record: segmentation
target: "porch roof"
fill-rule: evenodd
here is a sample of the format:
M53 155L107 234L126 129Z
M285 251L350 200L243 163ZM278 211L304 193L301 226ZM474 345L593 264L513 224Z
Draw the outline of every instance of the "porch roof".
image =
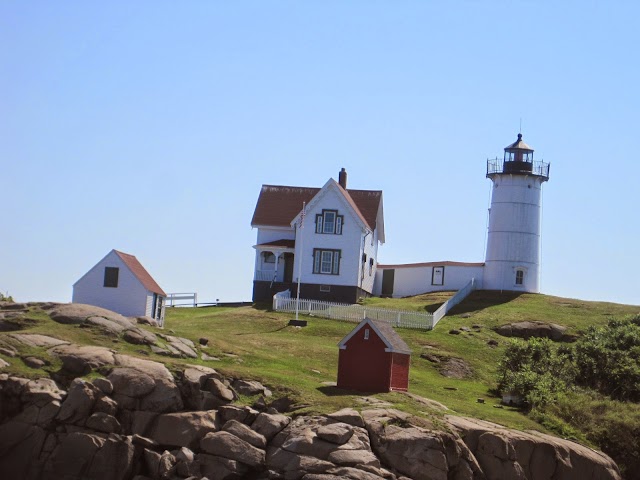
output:
M254 248L259 249L266 249L289 250L287 249L293 250L295 247L295 240L289 239L282 239L260 244L255 245Z

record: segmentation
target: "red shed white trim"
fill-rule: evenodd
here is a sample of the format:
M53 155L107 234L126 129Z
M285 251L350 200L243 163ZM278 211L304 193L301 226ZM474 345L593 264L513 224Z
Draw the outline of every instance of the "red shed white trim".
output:
M339 342L338 387L346 389L371 392L406 391L408 387L408 380L411 350L390 324L373 320L366 318Z

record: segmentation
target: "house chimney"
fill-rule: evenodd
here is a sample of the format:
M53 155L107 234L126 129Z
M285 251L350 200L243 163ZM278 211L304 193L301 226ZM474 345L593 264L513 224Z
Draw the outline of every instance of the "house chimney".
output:
M343 167L339 173L339 182L338 182L342 188L346 190L347 186L347 173L344 167Z

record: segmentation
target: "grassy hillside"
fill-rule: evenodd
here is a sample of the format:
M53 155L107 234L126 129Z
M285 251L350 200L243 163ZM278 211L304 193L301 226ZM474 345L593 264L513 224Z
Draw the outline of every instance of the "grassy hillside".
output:
M590 325L606 322L606 318L638 313L640 307L566 299L545 295L475 292L457 307L432 331L400 329L399 333L413 350L410 378L410 392L442 403L457 413L498 422L512 427L542 429L539 425L516 409L492 407L500 401L489 393L494 386L497 363L508 340L494 333L492 327L516 321L533 320L552 322L567 326L570 333L579 333ZM213 366L228 374L256 378L287 393L301 403L312 405L306 410L325 411L355 404L362 395L348 395L324 384L336 380L338 352L337 344L355 324L311 317L307 328L286 327L292 315L251 308L210 308L195 309L168 309L166 328L194 340L203 335L210 339L209 353L222 359ZM440 293L401 299L370 299L365 303L379 307L434 311L449 295ZM472 375L465 379L446 378L437 370L441 365L420 357L421 353L462 359L471 367ZM385 394L377 397L414 410L424 408L400 394ZM455 335L449 334L451 328L468 327L471 331ZM486 343L491 339L499 344L493 348ZM477 398L485 398L485 404L478 403Z
M358 406L364 397L361 393L340 391L330 385L336 381L339 341L354 327L353 323L309 317L309 325L306 329L286 326L292 315L274 312L265 307L208 308L173 308L167 310L165 333L171 333L197 341L201 336L209 339L207 354L221 359L214 361L172 359L151 354L148 347L133 345L105 335L98 330L51 322L43 312L31 311L24 332L51 335L77 343L106 345L115 350L172 364L197 363L213 367L227 375L259 380L274 390L277 395L287 395L300 405L307 405L301 412L330 412L348 406ZM507 323L528 320L561 324L569 328L568 333L579 334L592 324L604 324L608 319L640 313L640 307L560 298L546 295L481 292L473 293L438 324L433 331L398 329L400 334L413 350L410 377L410 392L442 403L455 413L488 420L516 428L545 430L543 426L515 408L494 408L500 400L491 393L496 384L497 364L509 340L497 335L491 328ZM410 310L433 311L451 295L445 292L402 299L370 299L365 302L372 306ZM429 406L399 392L367 397L389 402L400 408L416 413L435 415ZM457 379L444 377L439 370L448 357L460 359L471 368L468 378ZM43 372L28 368L16 359L4 358L12 364L5 371L30 376L41 376ZM60 366L55 358L49 358L52 364L44 369L54 373ZM439 358L442 363L433 363L420 354ZM457 335L450 334L450 329L468 328ZM562 431L546 420L545 425L557 432ZM477 402L481 397L486 403Z

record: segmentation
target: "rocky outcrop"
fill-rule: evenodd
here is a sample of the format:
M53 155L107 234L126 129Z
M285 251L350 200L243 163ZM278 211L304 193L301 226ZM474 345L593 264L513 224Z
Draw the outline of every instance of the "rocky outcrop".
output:
M273 410L259 412L251 408L226 404L213 409L184 411L181 406L202 403L200 395L212 380L221 384L235 384L212 369L190 365L174 379L163 364L114 354L115 366L108 366L107 376L88 381L77 377L65 390L51 379L31 380L0 374L0 471L9 478L38 479L150 479L207 478L211 479L268 478L319 480L343 478L354 479L406 479L433 480L516 479L539 480L553 478L571 479L615 480L620 478L616 465L607 456L571 442L533 432L518 432L487 422L446 415L438 427L423 419L392 409L343 410L324 416L300 416L294 419Z
M0 354L9 359L20 357L47 358L62 368L49 378L29 379L0 373L0 477L33 480L108 480L241 479L330 480L334 479L443 480L514 479L618 480L621 476L611 458L578 444L535 432L517 432L489 422L447 415L444 406L413 395L413 400L436 415L436 422L388 408L374 397L362 397L366 400L363 412L348 408L323 416L300 415L293 419L280 411L289 411L292 401L284 396L268 403L263 399L272 395L269 388L256 381L228 377L213 369L199 365L173 366L171 371L162 363L123 354L105 347L81 346L42 334L6 333L0 334ZM54 316L64 322L80 325L91 324L131 333L127 318L64 305L52 305ZM146 333L144 339L160 338L173 348L196 351L197 346L184 338ZM260 397L252 407L233 404L246 396Z
M475 419L447 416L446 420L461 437L476 459L485 476L489 478L527 479L534 480L540 479L595 480L619 478L618 468L611 458L602 453L573 442L537 432L523 432L508 429L493 423Z
M534 337L537 338L547 338L554 341L563 342L572 342L576 340L576 336L566 333L566 327L560 325L547 323L536 321L524 321L522 322L517 322L500 326L495 328L496 333L506 337L516 337L526 339Z

